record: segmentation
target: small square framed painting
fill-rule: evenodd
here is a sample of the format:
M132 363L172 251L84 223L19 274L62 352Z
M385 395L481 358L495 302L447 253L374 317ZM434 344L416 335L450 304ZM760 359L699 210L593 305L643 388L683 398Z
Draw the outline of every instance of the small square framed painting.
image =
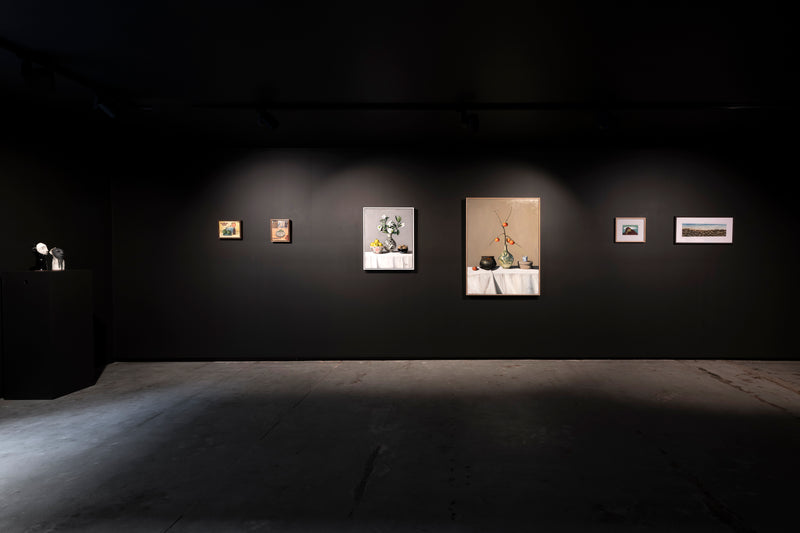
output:
M675 217L675 244L686 243L706 243L729 244L733 243L733 217Z
M219 235L219 239L242 239L242 221L218 221Z
M615 220L615 242L620 243L645 243L646 239L646 218L642 217L617 217Z
M270 219L270 226L271 242L276 243L291 243L291 223L290 219Z

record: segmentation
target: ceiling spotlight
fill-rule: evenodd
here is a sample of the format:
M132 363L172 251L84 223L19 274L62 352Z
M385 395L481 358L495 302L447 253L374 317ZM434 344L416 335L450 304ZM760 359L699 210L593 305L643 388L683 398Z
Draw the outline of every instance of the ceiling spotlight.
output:
M95 96L94 100L93 109L102 111L105 114L112 119L116 118L116 115L106 102L103 101L99 96Z
M266 127L273 130L278 128L280 124L278 120L270 113L266 111L259 111L257 117L257 121L258 125L262 127Z
M469 113L465 110L461 112L460 118L461 122L461 127L467 130L472 133L478 132L479 126L479 116L475 113Z

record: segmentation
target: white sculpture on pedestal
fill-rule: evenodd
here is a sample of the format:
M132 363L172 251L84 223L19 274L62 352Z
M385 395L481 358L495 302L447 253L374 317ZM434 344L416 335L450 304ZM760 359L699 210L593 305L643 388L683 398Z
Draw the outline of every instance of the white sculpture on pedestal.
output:
M53 258L51 264L51 270L56 271L61 271L65 270L65 255L62 249L54 247L48 252Z
M32 250L35 256L36 260L36 264L33 268L33 270L43 271L48 269L47 266L47 261L49 252L48 248L46 244L40 242Z
M39 242L32 250L36 259L36 264L33 268L33 270L42 271L50 270L57 271L61 271L65 270L65 254L63 250L56 247L49 249L46 244Z

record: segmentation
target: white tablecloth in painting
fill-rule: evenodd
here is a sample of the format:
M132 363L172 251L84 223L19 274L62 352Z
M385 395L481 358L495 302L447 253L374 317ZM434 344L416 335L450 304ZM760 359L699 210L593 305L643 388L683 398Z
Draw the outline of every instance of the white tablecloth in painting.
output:
M490 295L495 294L538 295L540 290L540 277L538 269L526 269L512 268L508 269L498 268L494 270L486 270L480 269L475 271L468 267L467 272L467 294Z
M364 269L393 270L413 270L414 266L413 253L404 253L396 252L377 254L371 252L364 252Z

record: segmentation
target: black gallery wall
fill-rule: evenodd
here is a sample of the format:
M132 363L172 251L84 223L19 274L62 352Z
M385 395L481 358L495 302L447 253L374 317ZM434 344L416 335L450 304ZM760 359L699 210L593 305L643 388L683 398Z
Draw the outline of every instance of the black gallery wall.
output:
M501 147L476 143L395 147L385 146L292 148L224 147L216 143L124 134L113 127L73 131L66 125L43 134L38 122L22 120L24 132L7 127L0 139L0 271L28 270L33 264L32 246L39 241L66 249L68 267L92 270L97 367L114 360L417 358L796 358L793 330L798 320L798 240L794 233L795 200L788 187L794 145L790 136L768 135L729 136L715 143L693 139L570 141ZM466 297L464 269L464 198L485 196L541 197L542 284L540 297ZM416 208L416 270L412 272L364 272L361 265L361 213L364 206L410 206ZM674 216L734 216L733 245L674 245ZM616 216L647 216L646 244L614 244L613 223ZM268 218L291 218L293 226L292 244L269 243ZM243 220L242 241L219 241L216 226L219 219Z
M68 135L53 137L36 134L32 136L27 132L10 126L8 119L0 137L0 224L3 229L0 235L0 273L30 270L36 264L32 249L39 241L51 248L58 247L65 251L67 268L92 271L92 298L94 309L93 329L95 338L95 365L99 373L105 363L113 359L111 343L112 326L111 273L111 215L109 169L107 161L92 143L73 144ZM39 339L31 338L32 344Z
M166 147L130 152L109 175L110 183L114 360L466 358L794 358L793 330L798 318L798 249L793 227L794 203L781 178L790 159L788 146L749 141L736 144L626 143L581 144L504 149L262 148ZM466 297L463 262L465 197L541 197L541 297ZM361 219L363 206L410 206L416 208L416 270L412 272L364 272L361 265ZM674 245L674 216L734 216L733 245ZM613 225L616 216L647 216L646 244L614 244ZM270 244L267 227L269 218L290 218L293 226L291 244ZM243 240L218 240L217 220L243 220Z

